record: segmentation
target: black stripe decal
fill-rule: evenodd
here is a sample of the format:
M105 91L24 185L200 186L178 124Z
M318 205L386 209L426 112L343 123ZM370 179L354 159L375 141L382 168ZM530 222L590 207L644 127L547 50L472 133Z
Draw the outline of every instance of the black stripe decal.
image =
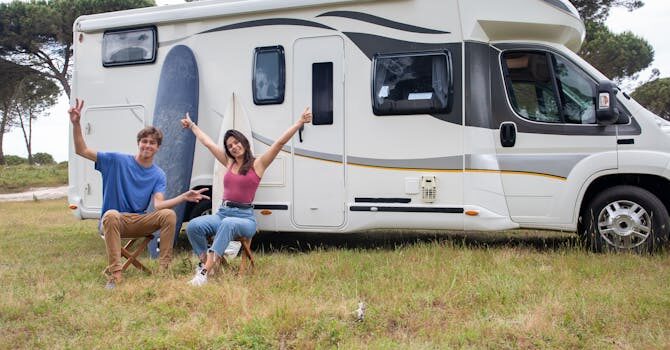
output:
M567 12L573 15L577 15L573 12L572 12L570 8L560 1L556 0L542 0L552 6Z
M262 26L284 25L301 26L313 27L331 30L335 29L319 23L299 19L283 18L273 18L271 19L256 20L250 21L242 22L215 28L204 31L197 34L202 34L214 32L221 31Z
M412 200L409 198L378 198L360 197L356 197L355 200L356 203L408 203Z
M331 11L319 15L316 17L340 17L353 19L386 27L403 31L410 32L428 34L451 34L447 31L442 31L426 28L406 24L390 20L380 17L364 13L351 11Z
M435 213L445 213L462 214L465 210L462 208L436 207L396 207L374 206L351 206L349 211L361 211L384 212L412 212Z
M254 209L257 210L288 210L288 205L280 204L254 204Z
M453 86L460 87L461 83L461 43L424 43L405 41L371 34L352 32L343 32L359 49L365 55L372 61L375 54L406 52L417 52L446 50L451 53L453 68ZM451 111L447 114L440 114L434 113L429 115L446 122L461 125L462 121L461 103L454 103ZM459 88L453 90L452 101L461 101L461 89Z

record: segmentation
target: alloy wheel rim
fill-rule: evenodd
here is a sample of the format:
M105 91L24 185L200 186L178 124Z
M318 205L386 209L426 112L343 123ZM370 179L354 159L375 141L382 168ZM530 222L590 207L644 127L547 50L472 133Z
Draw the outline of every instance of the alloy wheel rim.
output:
M598 230L601 237L610 245L618 249L631 249L639 246L645 242L651 233L651 218L648 212L640 205L634 202L626 200L617 200L606 205L600 212L598 216Z

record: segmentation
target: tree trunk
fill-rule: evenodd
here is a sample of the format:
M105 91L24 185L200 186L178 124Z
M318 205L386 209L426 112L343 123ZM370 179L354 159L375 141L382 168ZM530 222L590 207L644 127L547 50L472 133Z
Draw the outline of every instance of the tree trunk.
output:
M5 159L2 145L4 136L4 132L0 132L0 165L5 165L6 163Z
M10 109L7 105L3 104L3 111L2 118L0 121L0 165L5 165L6 163L5 156L4 158L3 143L4 137L6 130L7 125L10 117Z
M29 110L28 115L28 126L27 147L29 163L31 165L33 165L34 164L32 152L32 121L33 119L31 110Z
M31 115L30 110L27 111L28 117L28 125L27 129L24 120L23 115L19 106L17 104L16 109L17 113L24 139L25 144L27 149L28 157L28 161L29 165L34 165L31 152L31 139L30 135L31 131Z

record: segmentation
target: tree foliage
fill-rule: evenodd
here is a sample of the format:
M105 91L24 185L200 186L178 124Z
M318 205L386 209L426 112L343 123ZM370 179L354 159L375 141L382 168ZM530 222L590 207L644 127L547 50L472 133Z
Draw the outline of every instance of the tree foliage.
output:
M670 121L670 78L662 78L660 79L656 79L646 83L639 87L633 92L632 97L651 111L660 116Z
M651 45L644 39L630 32L624 32L620 34L614 34L604 24L612 7L622 7L632 11L643 6L643 1L637 0L571 0L572 4L576 7L585 23L586 31L586 37L579 54L581 56L608 77L613 80L619 82L625 79L635 79L637 73L650 66L654 57L654 51Z
M604 23L609 15L609 12L612 7L623 7L631 11L639 8L643 6L645 2L638 0L571 0L571 2L577 9L584 21L600 23Z
M19 64L33 68L41 72L45 76L59 82L66 94L70 96L70 81L73 36L72 30L75 19L82 15L144 7L156 5L153 0L55 0L47 1L41 0L21 1L15 0L10 3L0 3L0 56Z
M654 54L653 47L645 40L629 31L618 34L612 33L604 24L595 22L586 22L587 38L579 53L585 59L601 72L611 79L616 81L620 81L625 78L634 78L637 73L650 66L653 60Z

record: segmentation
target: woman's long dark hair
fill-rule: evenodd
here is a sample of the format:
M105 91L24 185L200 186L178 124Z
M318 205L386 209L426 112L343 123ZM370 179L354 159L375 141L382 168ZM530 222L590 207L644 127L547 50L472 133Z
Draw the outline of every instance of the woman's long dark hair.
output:
M238 172L241 175L246 175L249 169L253 166L254 158L250 148L250 144L247 138L240 132L233 129L229 129L225 134L223 139L224 144L223 147L228 158L235 162L235 158L230 152L227 147L227 141L231 136L241 143L244 149L243 163L240 166Z

